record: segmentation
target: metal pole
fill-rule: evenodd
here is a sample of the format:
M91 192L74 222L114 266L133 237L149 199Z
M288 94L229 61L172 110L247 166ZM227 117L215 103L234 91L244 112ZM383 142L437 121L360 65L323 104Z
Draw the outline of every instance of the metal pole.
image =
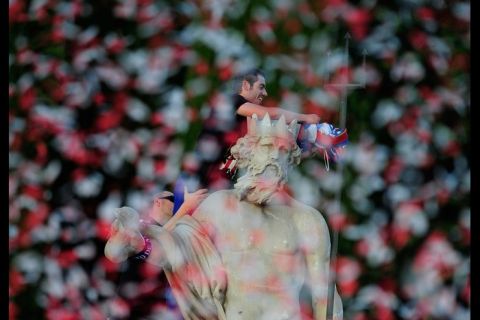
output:
M336 278L336 260L338 248L338 230L333 228L332 233L331 248L330 261L328 290L327 309L327 320L333 320L333 313L334 297ZM348 88L345 87L342 91L342 95L340 117L340 128L345 128L346 121L347 99L347 94ZM341 210L341 200L343 180L340 186L335 195L336 211L332 214L338 214ZM339 175L343 178L343 169L344 167L343 162L340 161L337 166L337 171Z
M330 264L328 280L328 294L327 301L326 320L333 320L333 310L335 294L336 272L336 263L338 247L338 230L334 229L333 228L332 234L330 260ZM345 36L345 63L347 67L346 74L346 78L344 84L338 84L342 89L339 118L339 124L340 128L346 128L347 104L348 88L353 85L348 83L348 72L349 46L348 42L351 36L347 33ZM332 214L338 214L341 210L341 196L343 184L343 180L340 186L336 193L335 199L336 207L336 211ZM343 176L343 163L341 160L337 166L337 171L341 178ZM353 86L357 86L354 83Z

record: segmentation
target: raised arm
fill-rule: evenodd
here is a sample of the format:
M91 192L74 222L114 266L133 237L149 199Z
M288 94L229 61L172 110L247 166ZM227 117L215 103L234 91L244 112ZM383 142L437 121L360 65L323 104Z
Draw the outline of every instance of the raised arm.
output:
M240 106L237 110L237 114L247 117L251 117L254 113L258 115L256 116L263 117L267 112L272 119L278 119L283 115L288 123L296 119L297 121L306 123L315 124L320 122L320 117L315 114L304 114L298 113L275 107L265 107L254 103L246 102Z
M322 215L317 210L312 210L311 214L302 215L299 220L299 231L302 250L305 256L307 267L307 284L311 291L312 299L312 304L315 320L326 319L327 304L328 296L328 279L330 260L330 239L328 227ZM343 319L343 308L341 299L335 287L334 302L333 319L338 320Z
M164 227L168 230L172 230L173 228L181 217L197 208L198 205L208 196L207 189L201 189L191 193L188 192L186 186L184 188L184 201L174 216L166 223Z

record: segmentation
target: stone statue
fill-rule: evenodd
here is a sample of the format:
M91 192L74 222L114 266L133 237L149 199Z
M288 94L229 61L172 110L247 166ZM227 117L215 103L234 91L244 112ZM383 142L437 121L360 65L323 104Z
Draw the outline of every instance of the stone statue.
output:
M300 151L294 139L298 126L294 120L288 127L283 117L276 121L270 121L268 114L261 121L253 117L248 119L248 132L230 151L237 160L241 175L233 189L217 191L204 199L191 216L185 215L177 219L175 225L165 228L151 224L141 227L137 213L132 208L121 207L116 221L117 231L113 236L115 244L108 242L104 252L110 260L121 261L141 250L145 243L142 237L151 243L147 261L164 269L184 319L278 319L301 319L300 295L303 286L308 287L312 299L311 304L315 319L326 319L330 241L327 225L322 215L315 209L291 198L284 189L289 167L300 163ZM343 315L341 299L335 289L334 319L342 319Z

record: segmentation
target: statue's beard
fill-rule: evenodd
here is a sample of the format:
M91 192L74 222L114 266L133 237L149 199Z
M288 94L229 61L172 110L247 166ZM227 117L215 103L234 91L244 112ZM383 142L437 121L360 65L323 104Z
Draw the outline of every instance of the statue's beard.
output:
M286 179L286 172L277 162L269 162L261 167L250 167L245 175L240 177L234 187L241 200L245 200L248 202L263 205L269 201L274 193L282 189Z

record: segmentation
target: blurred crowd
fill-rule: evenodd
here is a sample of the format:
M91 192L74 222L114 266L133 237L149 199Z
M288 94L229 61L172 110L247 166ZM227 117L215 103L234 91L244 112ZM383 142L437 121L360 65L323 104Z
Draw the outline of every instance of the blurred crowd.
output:
M337 281L346 319L470 319L470 5L469 1L419 0L378 1L374 0L345 1L273 0L243 1L221 0L119 0L115 1L9 0L9 319L181 319L163 274L146 264L113 264L104 257L103 250L116 207L129 206L144 214L150 208L153 194L172 189L181 172L189 172L189 189L199 187L198 167L225 147L210 139L197 139L206 126L214 127L227 143L235 113L225 97L231 76L256 66L265 70L269 95L264 104L299 112L320 114L322 120L338 125L342 89L328 84L344 82L366 84L348 92L347 125L350 141L342 156L344 171L325 170L322 157L309 157L290 175L289 182L295 198L322 211L332 230L339 231ZM212 171L210 190L228 188L232 182ZM336 192L341 192L341 203L336 202Z

